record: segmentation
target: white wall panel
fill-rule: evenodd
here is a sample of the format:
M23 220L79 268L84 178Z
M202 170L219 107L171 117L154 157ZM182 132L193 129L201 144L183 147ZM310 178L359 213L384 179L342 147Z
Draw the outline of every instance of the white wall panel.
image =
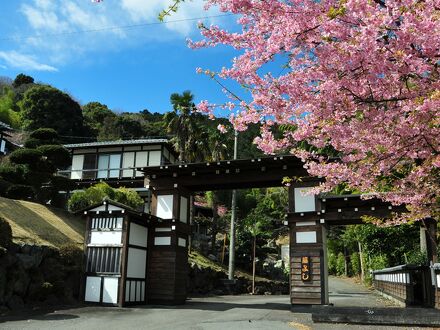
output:
M307 187L303 187L301 188L294 188L294 192L295 208L294 212L298 213L299 212L306 212L315 211L315 196L313 195L305 195L306 192L312 188Z
M91 276L87 276L86 280L85 301L90 302L100 302L101 279L101 277Z
M179 220L182 222L187 223L188 211L188 198L181 196L180 199L180 213Z
M103 290L103 301L104 303L108 303L117 304L118 294L118 282L119 284L118 278L110 277L104 277Z
M121 244L122 232L120 231L96 231L91 232L90 244L103 244L112 245Z
M148 151L138 151L140 152L136 152L136 157L135 166L138 167L147 167L148 165ZM143 176L143 173L139 171L136 171L136 176Z
M171 245L171 237L155 237L154 241L154 245Z
M157 198L157 209L156 216L163 219L172 219L173 215L173 195L158 195Z
M134 167L134 159L135 153L133 152L124 152L123 157L123 161L122 166L125 170L122 171L122 176L125 177L133 177L134 175L134 171L127 168Z
M146 266L147 254L146 250L144 250L133 248L129 248L128 252L127 271L127 277L141 278L145 278L146 274Z
M5 140L1 139L0 142L0 151L1 153L5 153L5 148L6 144Z
M73 179L82 179L82 174L84 159L84 155L73 155L72 159L71 176L70 178Z
M161 165L161 151L150 151L149 158L148 166L157 166Z
M316 231L307 231L305 232L296 232L296 243L316 243L317 241L317 236Z
M179 237L178 240L178 245L182 247L186 247L186 239L182 238Z
M141 246L143 247L147 247L148 231L147 227L141 226L137 224L133 223L130 223L129 243L133 245Z

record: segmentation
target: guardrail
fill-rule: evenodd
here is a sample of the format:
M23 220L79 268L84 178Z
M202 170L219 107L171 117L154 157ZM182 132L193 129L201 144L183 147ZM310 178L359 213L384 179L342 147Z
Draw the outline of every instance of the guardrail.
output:
M375 289L383 295L393 299L406 306L417 305L430 305L430 293L431 287L429 279L429 268L426 266L411 265L409 264L373 271L373 284Z

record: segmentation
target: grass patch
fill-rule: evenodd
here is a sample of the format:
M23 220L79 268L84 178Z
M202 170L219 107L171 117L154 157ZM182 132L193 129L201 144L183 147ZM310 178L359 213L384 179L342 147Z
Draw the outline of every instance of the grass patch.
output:
M82 248L84 240L85 226L85 221L79 217L77 217L63 210L31 202L15 200L0 197L0 216L10 223L12 231L13 241L16 243L22 243L52 246L58 248L66 244L75 244Z

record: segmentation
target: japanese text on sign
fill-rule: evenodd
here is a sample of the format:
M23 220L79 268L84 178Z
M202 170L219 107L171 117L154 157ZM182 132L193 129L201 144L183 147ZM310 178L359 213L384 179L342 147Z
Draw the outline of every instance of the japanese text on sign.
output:
M301 280L304 281L309 281L311 280L310 273L310 258L306 256L302 256L304 257L301 257Z

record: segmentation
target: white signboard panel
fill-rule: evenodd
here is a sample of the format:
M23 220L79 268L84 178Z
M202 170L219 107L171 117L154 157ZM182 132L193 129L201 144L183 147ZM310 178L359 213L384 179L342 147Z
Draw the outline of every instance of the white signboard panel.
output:
M154 241L154 245L171 245L171 237L155 237Z
M307 191L311 189L310 187L303 187L301 188L294 188L294 192L295 208L294 212L298 213L301 212L309 212L314 211L316 210L315 205L315 196L313 195L306 195Z
M134 223L130 223L129 243L132 245L142 246L143 247L147 247L148 232L147 228Z
M146 250L144 250L133 248L129 248L128 252L127 271L127 277L140 278L145 278L146 276L146 268L147 254Z
M157 198L157 209L156 216L163 219L172 219L173 217L173 195L158 195Z
M188 198L180 196L180 213L179 218L181 222L187 223L188 211Z
M118 278L110 277L106 277L104 278L103 289L103 303L106 303L117 304L118 292Z
M88 276L87 275L86 284L85 297L85 301L90 302L100 302L101 279L101 277L89 276Z
M122 232L120 231L92 231L91 234L90 243L88 244L110 245L114 245L121 244Z
M317 238L316 231L306 231L304 232L296 232L296 243L315 243L317 242Z

